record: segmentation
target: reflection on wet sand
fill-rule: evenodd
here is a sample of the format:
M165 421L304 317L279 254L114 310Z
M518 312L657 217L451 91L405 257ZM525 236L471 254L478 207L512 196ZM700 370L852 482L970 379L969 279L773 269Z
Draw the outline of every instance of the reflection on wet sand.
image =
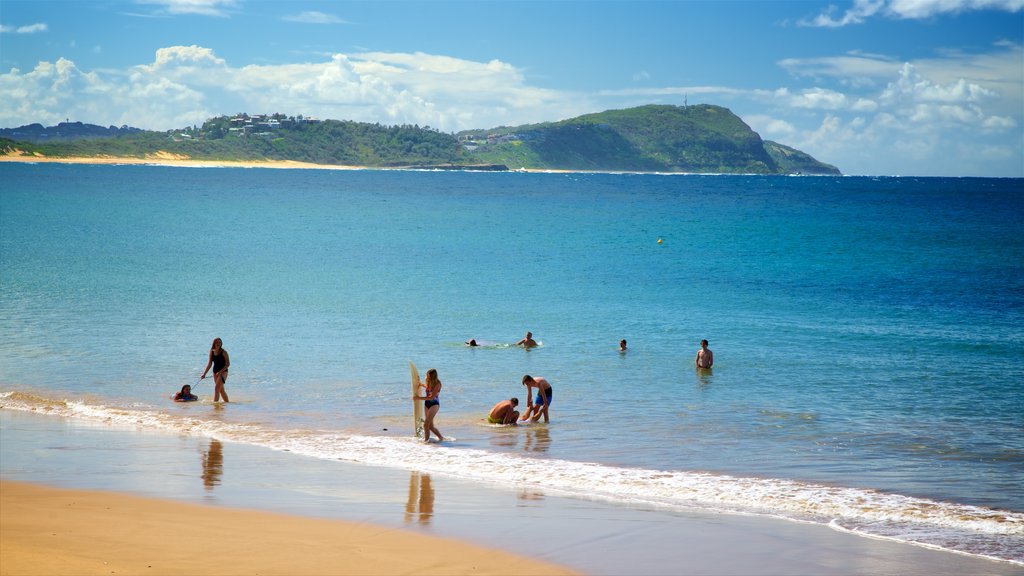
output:
M211 439L207 449L203 454L202 459L202 465L203 469L202 476L204 486L207 490L211 490L220 483L223 472L223 460L222 443L215 439Z
M419 523L423 525L429 525L433 514L435 494L431 484L431 479L429 474L417 472L411 472L410 476L408 497L404 519L407 524L418 518Z

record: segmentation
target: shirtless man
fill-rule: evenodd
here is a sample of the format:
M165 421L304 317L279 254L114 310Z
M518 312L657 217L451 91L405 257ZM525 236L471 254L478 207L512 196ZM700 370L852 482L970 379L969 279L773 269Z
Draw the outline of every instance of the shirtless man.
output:
M525 337L519 341L514 345L521 346L525 348L530 348L535 347L539 344L532 338L532 332L527 332Z
M516 424L520 414L515 408L519 403L518 399L514 397L508 400L504 400L497 403L492 408L487 418L488 423L493 424L512 425Z
M708 347L708 341L705 339L701 341L701 348L697 353L695 359L695 367L703 369L711 369L713 365L713 353Z
M522 384L527 387L527 394L528 404L526 413L520 420L525 420L532 419L535 423L543 415L545 423L549 422L549 417L548 413L553 394L553 389L549 382L543 377L533 377L529 375L525 375L522 380ZM536 399L532 399L532 389L537 387L537 394Z

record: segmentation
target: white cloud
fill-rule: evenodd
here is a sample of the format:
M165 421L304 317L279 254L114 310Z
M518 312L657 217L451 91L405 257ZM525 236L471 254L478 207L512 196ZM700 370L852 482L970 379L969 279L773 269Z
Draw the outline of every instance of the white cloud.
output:
M229 10L238 5L237 0L135 0L136 4L149 5L155 5L163 8L158 12L170 15L187 15L191 14L207 16L224 17L229 16Z
M985 129L991 131L999 131L1010 130L1018 126L1017 122L1012 118L999 116L990 116L983 121L982 126Z
M904 19L925 19L944 14L955 14L964 12L986 10L1013 12L1018 12L1024 9L1024 0L855 0L853 7L846 11L840 16L836 16L837 8L831 4L824 12L812 18L799 21L798 25L812 27L824 27L835 28L864 23L868 19L880 14L891 18Z
M798 78L811 78L818 82L836 82L854 93L860 92L863 98L874 100L873 91L886 89L894 77L899 77L905 65L910 64L918 75L932 84L932 99L986 101L986 107L991 113L1007 116L1019 116L1024 107L1024 49L1019 43L1003 41L995 43L994 49L981 53L965 53L957 51L947 51L935 57L901 62L883 56L859 53L850 53L842 56L801 59L792 58L779 61L779 66Z
M10 25L0 25L0 33L7 34L11 33L20 34L32 34L42 32L46 32L49 26L45 23L34 23L34 24L15 27Z
M852 111L857 112L872 112L878 109L878 103L874 100L863 98L859 98L848 108Z
M790 105L796 108L803 108L829 110L838 110L847 108L848 104L848 99L844 94L830 90L819 88L814 88L805 90L798 94L790 96Z
M15 70L0 76L0 100L17 102L17 106L0 107L0 125L14 126L71 117L95 124L125 124L150 129L171 129L202 122L212 116L240 112L278 112L328 118L394 124L416 124L448 131L559 119L594 111L585 98L527 85L520 70L502 61L478 62L420 53L368 53L349 55L337 54L324 61L297 64L232 66L208 48L192 45L157 49L152 62L121 70L83 73L70 61L62 59L55 64L42 63L28 75Z
M778 65L796 77L827 78L839 79L842 83L856 87L869 87L874 85L882 78L889 78L900 69L901 62L882 56L852 52L841 56L810 58L789 58L778 61Z
M1016 12L1024 10L1024 0L891 0L886 8L886 14L903 19L925 19L941 14L985 10Z
M995 98L996 94L977 85L961 79L946 85L937 84L919 74L911 64L905 64L901 69L898 77L885 88L878 97L879 103L892 113L907 120L910 126L924 124L947 126L955 125L976 128L983 127L987 117L978 104L986 100Z
M755 115L744 116L743 120L764 139L785 142L790 140L794 135L798 134L797 128L791 123L786 120L766 115Z
M334 15L316 11L305 11L298 14L283 17L282 19L290 22L316 24L344 24L348 22Z
M742 117L764 137L788 144L852 174L986 175L1024 176L1024 109L1020 104L1024 95L1018 45L1005 44L1001 53L975 56L951 53L932 60L897 64L881 56L855 55L806 61L790 60L781 64L799 77L809 76L830 84L804 88L782 87L771 90L754 90L743 101L756 100L753 114ZM866 75L866 81L837 88L839 76L850 71ZM984 156L964 150L986 150ZM962 72L970 77L950 76Z
M809 20L802 20L797 23L801 26L820 27L841 27L853 24L860 24L880 11L885 4L885 0L855 0L854 6L837 19L833 17L837 10L834 5L830 5L824 12Z

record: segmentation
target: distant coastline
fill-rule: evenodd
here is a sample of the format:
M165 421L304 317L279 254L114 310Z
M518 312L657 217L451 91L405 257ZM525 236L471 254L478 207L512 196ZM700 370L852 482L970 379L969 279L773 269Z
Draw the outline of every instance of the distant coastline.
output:
M464 131L450 135L428 127L383 125L341 120L313 120L281 114L221 116L208 119L204 124L165 132L65 122L48 128L38 124L0 130L0 153L37 157L70 158L133 159L131 163L163 163L171 160L212 161L214 166L254 162L261 166L275 166L274 161L295 161L287 166L354 166L380 169L464 171L511 171L682 174L842 175L839 169L794 148L763 139L729 109L711 105L678 106L649 105L620 110L610 110L552 123ZM103 136L114 130L120 131L115 136Z
M162 152L143 157L85 156L49 156L26 153L20 150L16 150L0 156L0 163L50 163L96 165L142 165L176 167L229 168L315 169L320 170L427 170L498 171L487 166L476 169L472 167L458 166L445 167L440 165L392 167L322 164L287 160L247 160L243 161L223 160L202 160L192 159L186 156ZM567 173L582 172L605 173L602 171L584 171L553 169L538 169L522 168L508 171L538 173Z
M29 154L16 150L10 153L0 156L0 162L82 164L107 165L149 165L191 167L222 167L322 169L351 170L373 169L365 166L326 165L286 160L249 161L207 160L196 160L185 156L166 153L149 154L145 158L101 156L103 157L59 157Z

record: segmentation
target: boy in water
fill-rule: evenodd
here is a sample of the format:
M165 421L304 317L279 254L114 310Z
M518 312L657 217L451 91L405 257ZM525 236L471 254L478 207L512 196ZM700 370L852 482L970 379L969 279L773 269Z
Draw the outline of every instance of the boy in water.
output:
M697 353L695 360L695 367L702 369L711 369L713 365L713 353L708 347L708 341L705 339L701 341L701 348Z
M538 421L543 414L545 423L550 422L548 413L553 394L553 389L549 382L543 377L533 377L525 374L522 380L522 384L527 387L527 392L528 404L526 413L520 420L527 420L532 418L533 421ZM531 398L531 394L534 387L537 387L537 395L535 400Z
M517 423L520 413L514 409L519 405L518 399L514 397L508 400L504 400L497 403L493 406L487 418L487 422L491 424L514 425Z

